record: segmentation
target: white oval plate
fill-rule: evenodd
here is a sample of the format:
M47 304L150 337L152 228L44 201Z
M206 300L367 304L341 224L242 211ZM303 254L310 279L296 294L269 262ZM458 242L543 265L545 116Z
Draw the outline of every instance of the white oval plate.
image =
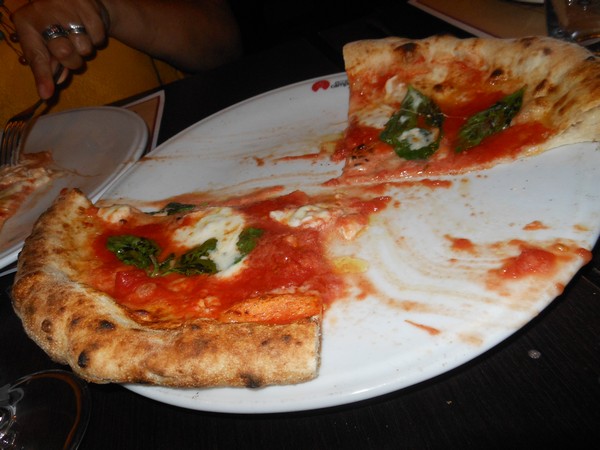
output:
M473 359L514 333L546 307L583 264L580 259L564 265L547 281L518 284L506 293L490 290L485 283L490 270L501 266L504 257L518 254L515 239L542 245L561 242L591 250L600 230L600 194L596 186L600 173L600 145L590 143L565 147L488 170L444 179L450 181L446 187L433 189L429 183L405 184L388 190L400 203L373 216L369 229L354 242L335 250L369 260L368 276L378 291L364 300L350 298L337 301L325 312L321 369L317 379L299 385L266 387L257 390L230 388L206 389L180 389L127 385L134 392L162 402L191 409L236 413L267 413L296 411L334 406L378 396L432 378ZM258 96L212 116L187 129L144 158L102 198L111 201L153 201L188 192L214 190L229 194L246 192L255 187L285 184L290 189L318 190L320 183L339 174L342 167L323 159L300 158L283 160L279 157L317 153L320 143L345 129L349 89L343 74L296 84ZM469 239L474 251L462 251L452 247L452 238Z
M31 195L15 215L6 222L0 233L0 268L14 262L35 221L43 211L47 209L64 187L77 187L93 199L98 199L107 188L138 160L145 148L148 137L147 125L137 114L121 108L111 107L93 107L69 110L40 117L32 128L25 143L24 152L34 153L48 150L52 152L54 162L57 167L65 171L66 175L56 179L51 185Z

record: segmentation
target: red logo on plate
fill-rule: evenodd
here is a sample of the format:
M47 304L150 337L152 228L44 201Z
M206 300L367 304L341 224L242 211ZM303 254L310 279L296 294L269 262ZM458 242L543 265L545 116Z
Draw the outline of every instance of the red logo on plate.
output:
M319 90L320 89L326 90L327 89L330 87L330 82L327 80L318 80L320 81L316 81L312 86L312 90L315 92Z

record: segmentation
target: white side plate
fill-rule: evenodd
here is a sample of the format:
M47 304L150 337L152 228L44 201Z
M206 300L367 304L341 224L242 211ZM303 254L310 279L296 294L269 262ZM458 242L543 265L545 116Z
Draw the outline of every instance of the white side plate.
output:
M0 268L14 262L35 221L43 211L47 209L62 189L66 187L78 187L94 201L135 162L139 159L146 146L148 135L146 123L136 114L124 109L112 107L74 109L40 117L31 130L26 142L24 152L32 153L51 150L56 167L66 171L67 175L56 179L51 185L32 195L14 216L6 222L0 233Z

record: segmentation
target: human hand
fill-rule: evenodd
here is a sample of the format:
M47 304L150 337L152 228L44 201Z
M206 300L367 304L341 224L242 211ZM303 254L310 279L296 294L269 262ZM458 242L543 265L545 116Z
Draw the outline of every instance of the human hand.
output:
M92 55L97 47L105 42L109 25L107 12L100 0L34 0L15 11L12 17L23 53L33 73L39 96L43 99L48 99L53 95L55 88L53 76L59 64L67 69L75 70L83 66L86 58ZM69 73L65 69L58 83L62 83Z

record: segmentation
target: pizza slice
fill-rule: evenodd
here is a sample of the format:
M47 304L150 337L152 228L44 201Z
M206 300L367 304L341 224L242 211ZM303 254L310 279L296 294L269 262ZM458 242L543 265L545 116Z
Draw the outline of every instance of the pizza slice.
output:
M50 152L41 152L37 153L26 153L22 155L18 165L8 165L0 167L0 232L7 221L16 214L21 206L33 192L46 186L62 172L51 168L52 158Z
M582 47L549 38L536 37L513 40L472 38L460 39L448 36L437 36L421 40L391 38L353 42L344 47L344 56L350 88L348 126L332 157L333 161L345 161L344 174L332 183L374 182L406 177L452 174L491 167L499 163L538 153L564 144L597 140L600 136L600 60Z
M329 303L344 294L344 281L327 251L332 240L343 242L353 238L367 226L369 216L387 205L387 197L364 198L330 193L312 197L299 191L280 196L267 191L219 202L204 196L186 195L186 204L175 200L151 213L126 205L95 206L77 190L65 191L36 224L21 253L13 294L14 307L29 335L55 360L70 365L79 376L94 382L130 382L182 387L241 386L300 383L318 375L322 313Z

